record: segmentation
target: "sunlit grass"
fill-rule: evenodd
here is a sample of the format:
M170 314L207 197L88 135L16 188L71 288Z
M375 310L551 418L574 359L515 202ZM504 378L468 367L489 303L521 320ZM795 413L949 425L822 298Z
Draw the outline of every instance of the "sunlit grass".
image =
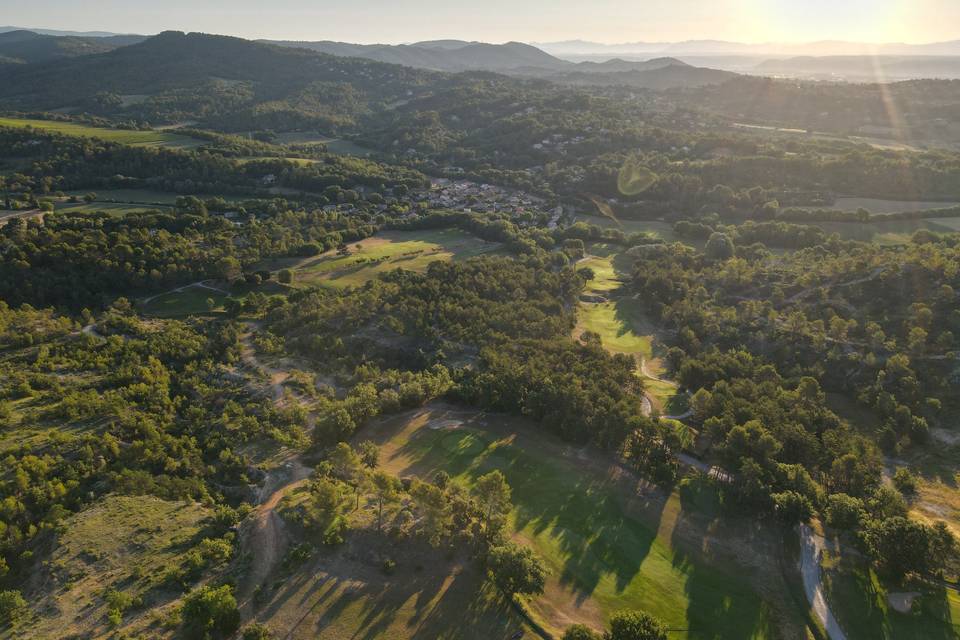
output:
M23 128L30 127L52 133L80 137L89 137L114 142L138 146L159 146L164 147L187 148L199 146L200 141L186 136L166 132L150 130L146 131L114 129L96 127L70 122L13 118L0 118L0 126Z

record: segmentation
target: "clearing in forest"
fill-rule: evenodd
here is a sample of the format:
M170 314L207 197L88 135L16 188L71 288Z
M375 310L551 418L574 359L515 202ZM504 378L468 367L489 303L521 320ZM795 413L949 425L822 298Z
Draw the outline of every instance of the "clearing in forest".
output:
M575 448L522 419L437 404L366 426L357 439L371 439L381 447L380 465L394 474L427 478L441 469L469 487L478 476L498 468L512 487L514 509L509 522L515 538L531 546L544 561L549 573L545 594L529 601L533 615L554 632L580 621L600 629L614 612L628 607L646 610L676 630L670 638L778 638L772 626L800 629L801 614L789 598L778 567L778 537L747 519L735 522L720 517L714 492L695 482L667 494L642 481L603 452Z
M170 607L183 592L166 584L165 577L168 568L184 566L185 555L202 535L212 511L196 503L168 501L150 496L130 496L108 495L82 511L67 518L59 528L52 558L23 588L24 595L39 614L20 621L7 636L0 631L0 637L35 639L75 637L106 637L112 634L138 636L170 612ZM142 597L147 607L133 607L123 616L118 629L112 630L107 621L108 606L105 594L112 588L133 599ZM152 637L157 636L158 629L154 627Z
M48 120L13 118L0 118L0 126L20 128L30 127L46 132L78 137L87 137L136 146L155 146L173 148L192 148L200 145L201 141L184 135L152 130L130 130L96 127L79 123Z
M498 243L485 241L457 229L383 232L364 240L352 242L347 245L349 253L344 256L335 250L288 265L295 270L295 284L319 285L336 287L361 286L381 273L400 268L423 273L430 263L437 261L462 260L495 251L502 246ZM272 264L269 268L283 268L281 264Z

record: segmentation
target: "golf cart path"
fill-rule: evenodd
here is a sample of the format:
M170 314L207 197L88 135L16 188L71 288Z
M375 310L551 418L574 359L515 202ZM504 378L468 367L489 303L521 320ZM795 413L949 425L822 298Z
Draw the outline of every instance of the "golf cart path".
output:
M815 614L822 624L830 640L847 640L844 633L829 607L825 598L822 579L820 561L825 542L823 538L817 534L807 524L801 524L800 528L801 550L801 572L806 596Z

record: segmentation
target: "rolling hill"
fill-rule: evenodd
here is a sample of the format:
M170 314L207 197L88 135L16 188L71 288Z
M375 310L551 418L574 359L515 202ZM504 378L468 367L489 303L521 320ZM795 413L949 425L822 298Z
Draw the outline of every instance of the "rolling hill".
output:
M331 108L348 118L367 109L370 101L392 101L411 95L434 76L427 72L355 58L343 58L295 48L283 48L236 38L195 33L165 32L144 41L107 52L24 65L0 66L0 104L7 108L32 109L52 109L85 106L105 95L137 97L138 117L163 120L165 114L185 118L208 117L212 114L254 108L330 113Z
M5 58L11 63L24 64L49 61L107 52L143 40L138 36L89 37L44 35L25 30L0 32L0 57Z
M532 46L517 42L498 44L444 40L404 45L384 45L378 44L366 45L327 41L317 42L273 41L268 42L283 47L300 48L340 56L360 57L377 61L419 68L444 71L486 70L491 71L507 71L527 67L549 69L560 69L571 65Z

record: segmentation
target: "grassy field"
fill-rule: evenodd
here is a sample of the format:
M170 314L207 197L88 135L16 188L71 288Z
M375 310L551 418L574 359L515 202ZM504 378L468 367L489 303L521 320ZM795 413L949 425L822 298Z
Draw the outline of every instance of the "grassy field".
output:
M201 531L210 512L199 504L167 501L149 496L108 496L86 510L71 517L66 521L50 561L41 574L24 587L24 594L33 610L45 612L25 620L5 637L38 639L72 637L106 637L112 633L106 623L106 604L102 595L110 587L132 596L143 595L150 608L158 607L152 614L164 611L164 605L177 596L158 587L166 568L179 565L194 539ZM142 632L153 621L138 609L126 615L117 633ZM154 628L149 637L161 637L173 635Z
M128 204L157 205L173 205L176 201L178 194L170 192L158 191L146 189L103 189L96 190L97 200L89 206L93 207L106 202ZM64 193L81 197L90 191L88 190L73 190ZM194 194L203 199L203 194Z
M889 589L883 585L875 572L862 559L834 558L824 560L824 582L827 599L850 640L955 640L960 637L960 593L923 584L905 586L902 591L918 593L910 612L902 613L894 609L888 600Z
M172 133L157 131L140 131L100 128L77 123L46 120L38 120L15 118L0 118L0 126L13 127L31 127L48 132L79 137L91 137L113 142L138 146L157 146L173 148L193 148L202 144L199 140L185 136Z
M331 251L319 256L293 263L278 261L268 264L265 268L276 269L288 267L295 269L295 284L340 287L359 286L381 273L398 268L421 272L433 261L460 260L499 250L500 244L484 241L456 229L442 229L407 232L386 232L359 242L349 244L350 254L343 256Z
M160 205L138 204L107 202L95 202L88 204L83 202L77 203L71 203L63 201L55 203L55 210L76 213L87 213L102 212L107 213L113 216L120 217L130 213L141 213L160 210L169 209L170 205Z
M838 197L831 208L843 211L856 211L862 207L874 214L886 214L913 211L919 211L946 208L955 206L959 203L951 202L923 201L901 201L854 197Z
M821 228L827 233L838 233L842 239L885 244L903 244L909 242L912 236L917 230L924 229L940 233L950 233L960 230L960 218L945 217L914 220L875 220L868 223L840 222L814 222L810 223Z
M191 287L180 291L165 293L149 300L146 304L142 305L142 312L146 315L165 318L178 317L195 314L204 314L213 311L221 310L228 295L201 287ZM214 300L214 307L208 306L208 300Z
M621 219L619 225L614 221L606 217L587 214L577 214L576 221L599 226L602 228L615 228L620 229L626 233L646 232L670 242L677 240L672 230L672 225L668 223L660 221L641 221Z
M499 415L495 417L436 404L421 411L369 425L358 436L381 445L381 464L393 473L426 477L441 468L468 486L481 474L497 468L505 474L513 490L514 510L509 521L515 537L532 546L550 570L545 594L530 603L536 616L557 631L576 621L601 627L613 612L625 608L641 608L657 616L677 631L669 637L694 639L759 638L778 637L771 629L774 609L778 623L792 629L799 615L784 603L773 541L753 524L728 522L711 509L701 510L679 492L666 495L626 473L603 453L573 448L521 420Z
M652 358L651 335L639 335L632 329L628 320L624 318L621 310L624 305L617 302L605 302L603 303L585 303L581 305L579 313L579 326L582 330L595 332L600 335L603 346L610 352L632 355L638 355L648 359Z
M655 352L655 329L645 321L641 300L630 297L619 297L605 302L580 302L578 322L574 332L575 337L587 331L598 334L604 347L612 353L631 355L644 362L645 371L653 376L659 376L664 372ZM577 267L590 267L594 272L595 278L587 283L585 294L605 296L621 286L622 270L630 268L625 264L620 264L622 256L616 253L616 248L608 245L595 244L590 247L591 254L578 263ZM655 410L663 414L677 415L686 410L686 395L678 393L677 385L648 377L638 368L638 374L643 377L646 390Z

